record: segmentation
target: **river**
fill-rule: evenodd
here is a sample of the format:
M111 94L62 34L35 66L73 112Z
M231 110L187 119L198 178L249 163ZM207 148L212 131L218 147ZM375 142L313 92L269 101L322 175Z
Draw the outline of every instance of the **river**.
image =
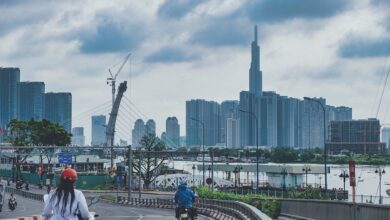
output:
M365 202L371 199L373 203L378 203L379 199L379 174L375 173L377 166L363 165L356 165L356 202ZM348 164L342 165L338 165L330 164L330 173L328 173L328 189L336 188L337 189L343 187L343 178L339 177L343 170L348 170ZM390 197L386 195L386 190L390 188L390 166L382 166L386 173L382 174L382 188L383 204L390 204ZM308 185L315 187L321 186L324 187L324 174L312 174L308 173ZM171 162L171 166L173 166L177 169L182 169L191 173L192 173L192 165L202 164L198 162L182 161L174 161L174 163ZM347 177L346 182L346 188L350 195L349 197L352 201L352 189L349 185L349 180ZM267 175L262 171L259 175L260 182L267 182ZM224 173L215 171L214 175L222 178ZM249 177L249 179L254 181L256 177L253 172ZM195 170L195 175L202 175L201 170ZM301 164L309 166L313 165L318 166L318 164ZM247 178L244 172L241 177L243 179ZM290 164L279 164L287 167ZM208 172L206 169L206 174L208 177ZM274 162L269 164L275 164Z

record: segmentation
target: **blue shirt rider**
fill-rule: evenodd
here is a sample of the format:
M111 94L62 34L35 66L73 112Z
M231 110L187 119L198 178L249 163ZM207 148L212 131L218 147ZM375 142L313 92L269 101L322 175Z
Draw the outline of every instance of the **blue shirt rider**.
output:
M187 188L187 183L183 182L178 186L178 190L175 195L174 200L175 198L175 203L178 204L180 210L181 207L182 208L192 209L192 205L195 200L195 195L193 191ZM178 208L176 211L176 216L178 219Z
M195 199L195 195L192 190L188 189L186 183L183 183L178 186L178 190L175 195L175 201L179 206L181 208L192 208L192 203L193 203Z

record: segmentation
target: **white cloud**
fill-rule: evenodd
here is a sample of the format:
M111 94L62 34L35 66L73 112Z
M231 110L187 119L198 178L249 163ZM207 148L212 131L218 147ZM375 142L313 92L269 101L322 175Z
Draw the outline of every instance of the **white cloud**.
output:
M126 96L142 110L147 116L156 120L159 133L165 129L165 119L169 116L178 116L181 127L181 135L185 135L185 101L194 98L222 101L228 99L238 99L240 90L248 90L248 72L250 60L250 41L253 35L251 31L254 23L245 11L249 1L218 1L203 2L187 10L187 14L178 14L174 16L159 16L158 11L165 1L90 1L53 2L42 5L31 0L24 4L0 5L0 11L2 15L0 37L0 59L3 66L16 66L21 68L22 80L45 81L47 91L70 91L73 95L73 104L74 126L86 126L87 143L90 139L90 116L84 112L103 103L107 104L91 113L106 113L111 96L110 89L105 83L108 69L121 62L128 51L132 52L131 65L126 65L119 77L119 81L128 80L129 88ZM274 90L281 94L294 97L311 96L324 96L331 105L344 105L353 107L355 119L372 117L372 106L377 104L377 89L381 84L380 80L384 61L383 57L373 57L355 59L341 58L338 53L339 46L351 35L365 36L375 38L389 33L385 10L377 10L378 6L370 5L369 1L346 2L350 5L320 17L293 14L282 18L274 18L270 24L265 20L259 22L261 55L261 64L263 72L263 85L265 90ZM135 116L124 115L118 131L118 137L129 140ZM85 53L81 49L83 44L91 43L91 39L98 46L105 42L116 47ZM145 62L146 58L157 54L161 56L169 52L173 52L172 59L165 59L166 62ZM98 42L99 27L107 23L108 31ZM384 119L384 109L380 115ZM125 43L118 44L118 39ZM186 57L180 59L181 53ZM384 103L390 102L386 97Z

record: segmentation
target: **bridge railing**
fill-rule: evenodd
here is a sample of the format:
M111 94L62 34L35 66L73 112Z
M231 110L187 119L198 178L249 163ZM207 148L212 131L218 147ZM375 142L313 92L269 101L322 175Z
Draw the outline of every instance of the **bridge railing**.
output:
M236 219L245 220L271 220L271 218L266 215L256 208L250 205L237 201L218 200L204 199L197 199L193 206L198 209L198 213L218 219L227 219L228 217L232 217ZM143 199L133 198L129 199L125 197L118 196L116 202L120 204L127 204L137 206L165 208L173 209L177 206L173 199L167 199L153 198Z

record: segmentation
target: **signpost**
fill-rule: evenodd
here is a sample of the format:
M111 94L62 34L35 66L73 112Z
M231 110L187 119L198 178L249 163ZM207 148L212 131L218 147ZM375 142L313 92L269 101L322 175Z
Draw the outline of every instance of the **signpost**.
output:
M211 185L213 181L212 178L207 178L206 181L207 184L210 185Z
M350 162L349 160L349 173L350 181L350 185L352 188L352 197L353 197L352 199L355 204L355 193L356 195L355 188L356 184L355 171L355 161L351 160Z
M58 161L60 164L64 164L71 165L73 162L72 158L73 158L71 153L59 153L58 156Z

